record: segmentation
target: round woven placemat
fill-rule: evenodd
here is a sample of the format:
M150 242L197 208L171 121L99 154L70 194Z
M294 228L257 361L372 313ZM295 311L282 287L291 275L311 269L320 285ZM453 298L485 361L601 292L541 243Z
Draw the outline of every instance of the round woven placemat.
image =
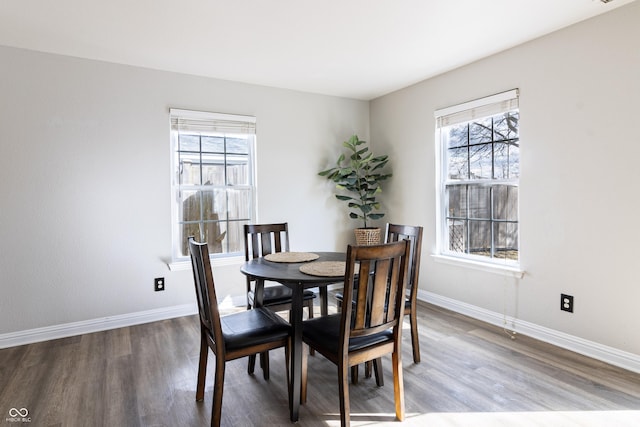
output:
M268 261L284 263L294 263L311 261L319 258L319 254L304 252L278 252L269 254L264 257Z
M303 265L299 268L301 272L307 274L316 276L331 277L340 277L345 275L345 271L346 263L343 261L319 261Z

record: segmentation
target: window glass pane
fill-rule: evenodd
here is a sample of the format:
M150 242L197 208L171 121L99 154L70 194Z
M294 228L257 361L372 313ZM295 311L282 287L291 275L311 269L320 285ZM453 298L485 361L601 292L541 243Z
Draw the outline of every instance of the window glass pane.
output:
M188 255L188 250L187 241L189 236L195 236L197 240L208 241L211 251L215 248L217 253L222 251L221 246L214 243L217 241L221 241L223 237L224 227L224 223L219 221L226 219L226 204L225 191L221 189L217 190L193 191L182 191L181 216L180 214L181 230L181 249L183 257Z
M202 136L202 152L215 153L224 153L224 136Z
M202 154L202 173L203 185L225 185L224 155L216 154Z
M491 222L487 221L473 221L469 220L469 253L474 255L491 256Z
M188 242L188 238L192 236L199 240L200 236L201 223L187 223L181 224L180 229L180 240L181 242L179 250L179 256L189 256Z
M468 149L466 146L459 148L452 148L447 151L448 155L447 163L448 165L448 179L468 179L468 170L469 166L468 161Z
M494 179L504 179L517 178L519 175L519 147L510 142L511 143L494 143Z
M468 145L468 123L456 125L447 128L443 133L443 137L445 138L445 142L444 146L448 148L459 147Z
M227 158L227 175L228 185L249 185L249 161L248 156L244 155L229 155Z
M481 143L492 142L492 117L487 118L475 121L469 123L469 144L471 145Z
M494 141L502 141L516 139L519 137L518 130L519 114L516 110L499 115L493 116L494 124Z
M468 199L469 207L469 218L480 219L491 219L490 191L490 187L486 186L469 186L469 195Z
M201 192L202 196L202 207L203 205L202 216L202 220L211 220L215 221L222 220L226 220L227 211L226 192L224 189L215 189L213 190L206 190Z
M448 212L449 217L463 218L467 217L467 185L454 185L452 186L447 186L446 190L447 194L446 195L449 209Z
M251 189L231 189L227 190L228 198L228 207L229 217L233 219L250 219L251 205Z
M196 221L201 221L201 200L199 191L191 190L183 190L180 192L179 213L179 222Z
M228 153L237 154L249 154L249 136L235 136L231 137L227 137L227 142L226 149Z
M223 243L225 235L224 226L224 222L208 221L182 224L180 236L181 241L180 254L182 256L188 256L188 238L192 236L198 241L202 240L208 243L210 253L220 253L224 252L224 243Z
M227 238L226 237L227 245L227 250L231 253L236 252L240 252L244 251L244 244L243 229L244 225L249 223L249 221L233 221L228 223Z
M179 183L182 185L199 185L200 183L201 172L200 165L200 159L198 154L188 153L181 153L178 154L179 160L179 171L178 169Z
M491 179L492 175L492 144L483 144L483 145L470 146L470 175L471 179Z
M498 222L494 224L495 230L494 232L495 236L495 246L496 248L494 256L496 258L511 260L518 260L518 224L509 222Z
M200 150L200 140L199 135L179 133L178 136L178 145L177 149L180 151L184 151L199 152Z
M493 210L494 219L517 221L518 217L518 194L517 187L504 185L493 186Z
M519 142L516 141L511 143L509 147L509 174L508 179L518 179L520 175L520 168L519 170L520 161Z
M209 253L224 253L226 244L223 242L226 236L225 223L217 221L206 221L203 223L204 241L208 242Z
M462 220L452 220L448 220L449 250L453 252L462 253L466 253L467 243L467 231L466 226L467 222Z
M227 211L226 200L226 191L223 189L216 189L212 190L181 190L181 205L179 222L216 220L225 220Z

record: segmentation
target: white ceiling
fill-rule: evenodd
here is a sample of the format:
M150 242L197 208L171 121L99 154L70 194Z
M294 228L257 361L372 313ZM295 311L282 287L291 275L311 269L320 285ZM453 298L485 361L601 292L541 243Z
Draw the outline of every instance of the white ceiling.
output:
M0 45L23 48L72 56L296 90L368 100L466 64L583 20L635 1L615 0L605 5L599 0L107 0L1 0L0 5Z

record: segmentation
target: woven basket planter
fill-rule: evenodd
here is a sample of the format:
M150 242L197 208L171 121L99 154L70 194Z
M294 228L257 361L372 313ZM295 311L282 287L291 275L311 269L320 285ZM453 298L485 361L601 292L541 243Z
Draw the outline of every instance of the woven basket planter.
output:
M356 239L356 244L360 246L367 246L380 244L381 238L381 228L366 227L368 228L358 228L354 230L355 235Z

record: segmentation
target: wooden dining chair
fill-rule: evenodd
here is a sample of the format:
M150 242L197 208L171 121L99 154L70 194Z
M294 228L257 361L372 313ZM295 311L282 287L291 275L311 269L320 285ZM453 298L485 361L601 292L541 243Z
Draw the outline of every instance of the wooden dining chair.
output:
M216 427L220 425L226 361L232 360L277 348L284 347L287 367L287 382L289 382L289 356L291 327L285 320L267 308L258 308L223 316L219 314L218 305L207 243L198 243L190 236L189 247L199 312L201 336L199 362L196 392L196 401L202 401L204 397L206 372L209 348L213 351L216 360L211 425ZM268 379L268 371L264 371L265 379ZM269 370L268 365L262 369ZM292 396L289 391L289 402Z
M289 240L288 223L274 223L270 224L244 224L245 261L265 256L272 253L289 251ZM263 282L263 307L267 307L274 311L291 311L292 293L291 289L282 285L271 285L266 287ZM247 309L255 308L255 285L258 279L250 276L246 276ZM307 308L309 318L313 317L313 308L315 296L314 292L306 289L303 294L303 306ZM264 353L261 357L261 366L268 371L268 353ZM253 374L255 365L255 356L250 356L248 366L248 372Z
M303 324L302 340L308 345L337 365L339 391L341 426L350 426L349 383L348 379L351 367L370 360L381 360L382 356L391 353L393 366L395 409L397 420L404 420L404 398L401 343L402 324L404 312L406 281L410 249L408 242L404 241L372 246L348 246L344 287L344 298L348 301L353 300L354 304L344 304L341 313L307 320ZM301 399L302 403L306 403L307 387L307 360L304 356L303 365Z
M419 339L417 321L417 298L421 257L423 227L419 226L402 225L389 223L386 225L385 242L389 243L407 239L410 243L410 259L406 290L405 314L409 316L410 321L413 358L414 363L420 363L420 358ZM340 307L343 297L343 293L337 293L336 298ZM357 383L357 370L353 377ZM369 367L366 375L369 376ZM379 377L378 382L383 381Z
M272 253L289 251L289 242L288 223L276 223L272 224L249 224L244 226L245 252L245 261L264 256ZM268 307L274 311L282 311L291 309L291 299L292 293L291 289L282 285L264 286L262 306ZM255 286L256 278L247 275L246 281L247 307L249 310L255 306ZM315 295L313 291L305 290L303 297L303 304L308 310L309 319L313 317L313 302Z
M417 320L417 298L421 257L423 227L419 226L415 226L392 224L388 223L386 227L386 243L404 240L409 240L410 244L410 252L407 282L406 289L405 314L409 316L411 329L411 338L414 363L420 363L420 355L419 340Z

